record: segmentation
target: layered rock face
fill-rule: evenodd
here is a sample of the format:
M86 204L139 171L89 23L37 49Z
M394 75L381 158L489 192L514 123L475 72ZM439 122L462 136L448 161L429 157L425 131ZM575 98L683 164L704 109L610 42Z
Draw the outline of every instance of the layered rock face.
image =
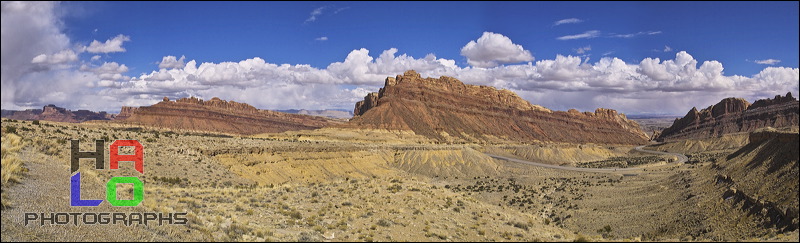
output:
M354 118L343 127L398 130L413 130L416 134L443 141L465 140L470 142L491 141L514 141L519 142L550 141L576 143L636 144L645 144L648 139L636 122L627 119L624 114L619 114L614 110L599 108L595 112L561 111L553 111L537 105L532 105L509 90L499 90L487 86L467 85L452 77L424 78L414 71L408 71L394 78L390 77L385 80L385 87L378 92L367 95L364 100L357 103L354 110Z
M128 118L140 108L136 107L122 106L120 112L115 118L115 120L124 120Z
M43 109L30 109L23 111L14 111L4 110L2 113L2 117L11 119L22 120L41 120L61 122L79 123L80 122L92 120L110 120L115 118L114 114L109 114L105 112L94 112L87 110L83 110L71 111L51 104L43 107Z
M284 113L266 110L260 110L248 104L222 100L215 97L207 101L193 97L189 98L182 98L172 102L166 98L161 102L151 106L137 108L123 107L120 114L125 119L117 121L122 123L135 124L177 129L218 132L250 135L250 134L282 132L292 130L303 130L320 128L328 124L330 120L322 117Z
M726 134L740 132L751 132L764 127L780 127L798 125L800 103L790 93L785 96L778 95L773 99L767 99L759 100L752 104L741 98L727 98L714 105L698 111L694 106L684 118L676 119L672 126L663 131L656 140L661 141L673 141L677 140L716 137Z

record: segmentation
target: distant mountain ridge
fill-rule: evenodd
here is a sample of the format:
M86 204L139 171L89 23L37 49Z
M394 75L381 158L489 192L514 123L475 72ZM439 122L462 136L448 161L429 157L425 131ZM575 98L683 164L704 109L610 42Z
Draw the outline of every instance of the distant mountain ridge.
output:
M324 127L334 121L322 117L287 113L258 109L250 105L233 101L226 101L215 97L207 101L193 97L180 99L172 101L165 97L162 102L149 106L137 107L123 107L115 122L178 129L230 133L248 135L262 133L273 133L294 130L306 130Z
M416 134L443 141L451 141L462 140L470 142L493 141L510 141L523 142L546 141L578 143L631 144L645 144L649 139L641 130L636 122L627 119L624 114L618 114L615 110L599 108L592 112L580 112L574 109L567 111L553 111L540 106L531 104L510 91L487 86L467 85L454 78L445 76L438 78L421 78L420 74L412 70L396 77L386 78L384 87L378 92L368 94L363 101L359 101L354 108L354 118L342 127L399 130L413 130Z
M81 110L73 111L50 104L40 109L29 109L21 111L11 110L2 110L2 117L17 120L39 120L63 122L77 123L90 120L111 120L115 119L115 115L104 112L95 112L87 110Z
M787 93L785 96L777 95L772 99L757 100L752 104L741 98L726 98L715 104L699 111L694 106L684 117L675 120L670 127L662 131L656 140L661 141L669 141L685 139L694 139L716 137L726 134L740 132L751 132L764 127L780 127L798 125L800 104L797 99L793 97L791 93Z
M338 119L347 119L352 118L353 114L350 110L336 109L315 110L297 109L289 109L287 110L275 110L275 111L294 114L310 115L315 116L319 116Z

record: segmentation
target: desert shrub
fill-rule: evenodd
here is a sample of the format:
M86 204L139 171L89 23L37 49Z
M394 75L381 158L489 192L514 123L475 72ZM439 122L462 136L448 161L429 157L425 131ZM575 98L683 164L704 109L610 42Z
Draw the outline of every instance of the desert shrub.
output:
M294 219L299 220L303 218L302 214L300 212L293 209L290 211L283 211L283 209L280 213L286 216L290 217ZM283 205L285 206L283 207L289 207L287 206Z
M579 233L574 241L575 242L589 242L589 240L584 236L580 234Z
M609 238L613 237L610 233L612 230L610 225L606 225L602 228L597 230L597 232L601 234L603 237L604 238Z
M402 186L398 185L399 184L395 184L393 185L388 187L387 190L391 191L392 193L396 193L400 191L401 189L402 191Z
M517 222L509 222L506 224L510 225L514 226L514 227L522 229L528 231L531 225L527 223Z
M64 150L68 150L68 148L65 148L64 143L67 140L48 138L36 137L33 141L34 147L39 151L45 154L50 156L57 155Z
M31 124L36 125L40 125L40 124L39 120L35 120L31 122L33 123Z
M12 126L7 126L5 130L6 133L12 134L16 134L17 132L16 127Z
M241 237L243 235L251 233L253 230L245 225L238 223L234 222L226 229L224 231L229 238L233 239L237 239Z
M177 177L161 177L155 176L153 179L156 181L160 181L164 183L171 184L178 184L182 182L181 178Z
M392 224L389 220L381 219L376 223L380 226L384 227L388 227L392 225Z

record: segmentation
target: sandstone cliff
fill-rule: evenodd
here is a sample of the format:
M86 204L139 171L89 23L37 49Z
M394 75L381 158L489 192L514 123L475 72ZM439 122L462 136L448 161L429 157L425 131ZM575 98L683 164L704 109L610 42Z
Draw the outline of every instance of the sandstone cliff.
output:
M122 106L120 112L115 118L115 120L124 120L128 118L140 108L136 107Z
M178 129L231 133L248 135L252 134L281 132L293 130L303 130L320 128L329 124L330 120L322 117L284 113L266 110L260 110L248 104L222 100L215 97L207 101L193 97L189 98L182 98L172 102L166 98L161 102L154 105L137 108L123 107L120 113L123 119L116 121L122 123L133 124Z
M22 111L3 110L2 117L11 119L22 120L41 120L61 122L66 122L77 123L92 120L109 120L114 119L115 115L104 112L94 112L87 110L81 110L73 111L50 104L45 106L41 109L30 109Z
M682 118L676 119L672 126L664 130L656 140L661 141L670 141L686 139L694 139L716 137L726 134L740 132L750 132L762 127L780 127L798 125L799 114L798 110L800 103L788 92L785 97L778 95L773 99L767 99L759 100L752 104L741 98L727 98L714 105L708 107L699 111L694 107Z
M635 122L627 119L624 114L619 114L614 110L599 108L595 112L561 111L553 111L537 105L532 105L509 90L499 90L487 86L467 85L452 77L424 78L414 71L409 71L394 78L390 77L385 80L385 86L378 92L367 95L364 100L357 103L354 110L354 118L343 127L400 130L411 130L420 135L446 142L514 141L518 142L549 141L579 143L644 144L648 139Z

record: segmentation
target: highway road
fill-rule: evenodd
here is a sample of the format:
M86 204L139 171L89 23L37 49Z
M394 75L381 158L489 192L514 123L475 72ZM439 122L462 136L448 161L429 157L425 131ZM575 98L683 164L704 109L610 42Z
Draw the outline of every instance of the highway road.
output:
M584 172L603 173L621 173L638 174L638 172L641 172L642 168L635 167L625 168L583 168L577 167L563 166L548 164L534 162L521 159L513 158L492 154L487 153L485 154L493 158L519 163L542 167L549 168L567 170ZM644 145L633 148L637 151L647 153L662 155L671 155L675 156L679 159L672 163L684 163L689 160L685 155L676 153L671 153L658 151L646 150L643 148L647 145Z

